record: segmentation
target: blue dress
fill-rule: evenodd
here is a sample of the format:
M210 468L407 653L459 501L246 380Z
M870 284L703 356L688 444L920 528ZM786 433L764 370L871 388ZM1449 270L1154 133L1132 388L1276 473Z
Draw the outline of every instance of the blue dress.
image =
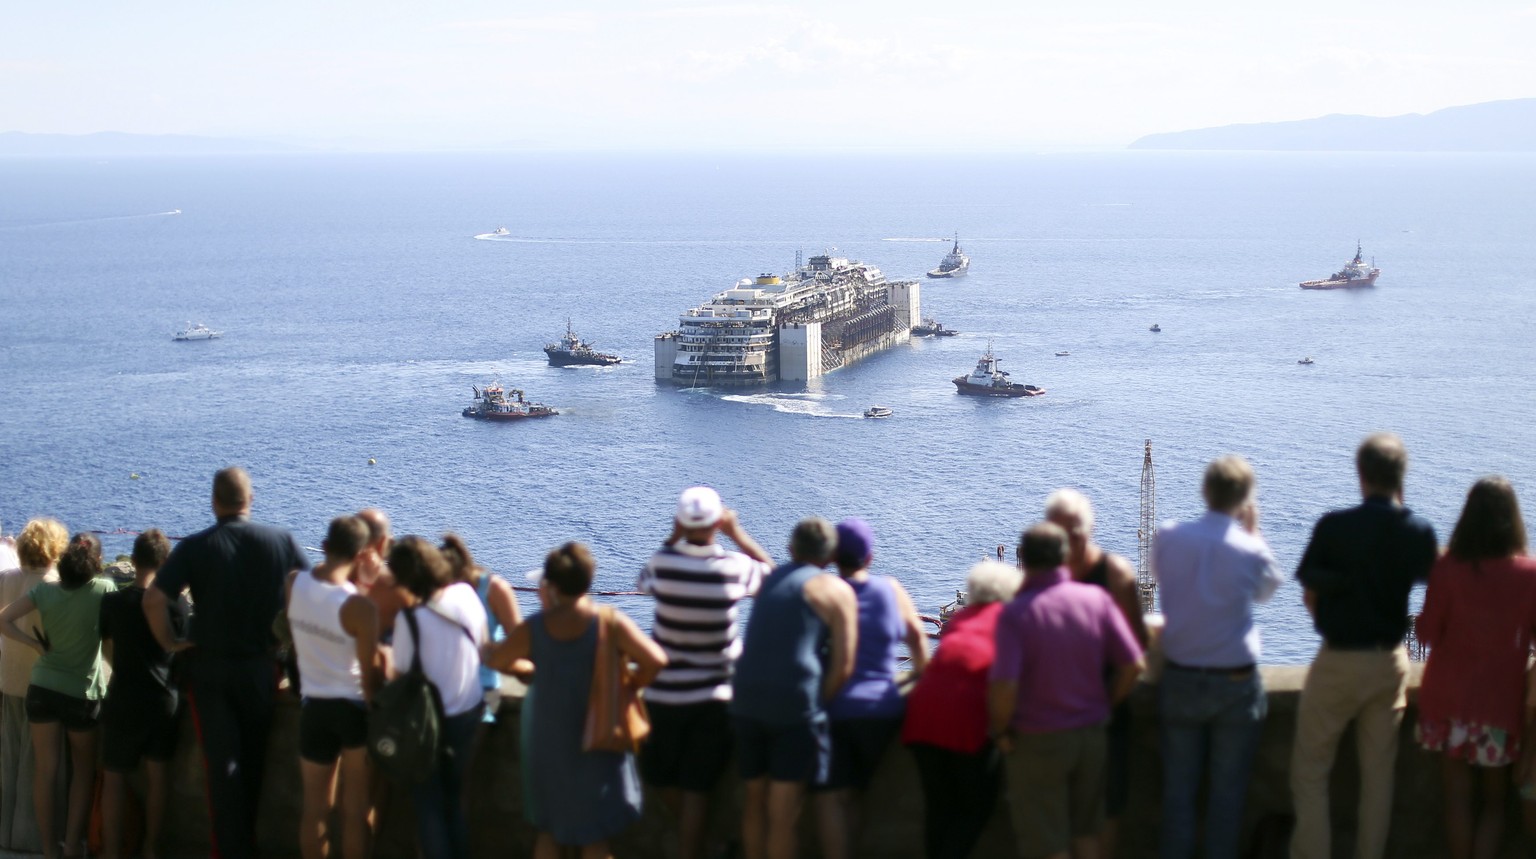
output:
M582 741L597 641L597 622L590 623L581 636L571 641L556 641L546 630L541 612L528 619L531 636L531 656L535 665L534 692L524 703L522 740L529 802L524 802L528 820L536 829L550 833L559 845L584 845L617 837L641 817L641 789L632 753L582 752Z

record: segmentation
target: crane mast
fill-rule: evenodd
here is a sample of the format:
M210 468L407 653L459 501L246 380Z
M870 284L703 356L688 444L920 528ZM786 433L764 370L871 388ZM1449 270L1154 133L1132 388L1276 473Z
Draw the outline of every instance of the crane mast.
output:
M1141 477L1138 537L1137 584L1143 613L1154 611L1156 606L1156 583L1151 570L1152 541L1156 526L1156 492L1151 439L1145 441L1143 468Z

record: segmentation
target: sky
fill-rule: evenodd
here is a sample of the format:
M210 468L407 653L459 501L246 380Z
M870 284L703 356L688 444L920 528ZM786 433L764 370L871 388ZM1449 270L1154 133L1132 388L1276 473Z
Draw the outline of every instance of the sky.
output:
M35 3L8 0L0 8L0 131L174 133L269 139L333 148L506 148L629 150L1003 150L1035 146L1119 146L1147 133L1238 123L1300 119L1335 113L1394 115L1536 94L1536 2L1295 0L1281 3L1127 0L957 2L953 0L741 3L688 0L395 2L391 0L131 2Z

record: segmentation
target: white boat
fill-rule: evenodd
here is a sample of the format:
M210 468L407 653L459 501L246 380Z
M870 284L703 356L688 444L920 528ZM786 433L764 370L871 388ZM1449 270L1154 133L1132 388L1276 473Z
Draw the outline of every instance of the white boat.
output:
M872 405L862 414L866 418L887 418L893 415L893 410L887 407L876 405Z
M222 336L222 332L214 330L201 323L188 323L187 326L173 335L173 341L185 341L210 340Z
M509 236L510 232L504 227L498 227L491 235L499 237L505 236Z

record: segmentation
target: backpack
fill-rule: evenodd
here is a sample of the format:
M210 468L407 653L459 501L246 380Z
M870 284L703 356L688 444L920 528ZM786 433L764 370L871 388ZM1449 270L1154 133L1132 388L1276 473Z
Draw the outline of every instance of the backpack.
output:
M436 769L441 740L442 704L438 690L426 677L421 666L422 641L412 607L400 612L409 626L415 646L411 665L407 672L388 682L376 693L368 720L368 749L371 760L385 775L407 784L418 784L426 780Z

